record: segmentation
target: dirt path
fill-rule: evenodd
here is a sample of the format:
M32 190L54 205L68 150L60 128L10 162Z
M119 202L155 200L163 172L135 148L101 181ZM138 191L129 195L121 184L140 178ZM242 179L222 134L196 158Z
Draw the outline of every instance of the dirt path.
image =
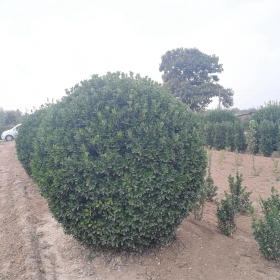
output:
M236 219L238 229L233 238L229 238L219 233L216 227L215 204L207 203L203 220L199 222L193 219L192 215L184 220L177 232L178 237L176 241L166 246L152 249L142 254L102 252L87 248L79 244L69 236L64 235L62 228L52 217L45 201L40 195L36 186L23 170L15 156L15 142L0 142L0 280L9 279L35 279L42 280L56 279L60 280L83 279L107 280L162 279L170 280L191 279L211 280L232 279L280 279L280 263L265 260L259 253L257 244L252 237L251 220L250 215L240 216ZM244 185L254 192L251 196L257 215L260 215L259 196L266 197L270 196L270 189L273 185L280 191L280 181L276 182L270 167L272 163L271 158L255 157L255 165L262 168L261 176L252 176L252 157L248 155L241 155L239 170L244 176ZM212 175L215 183L219 188L218 198L222 197L225 190L229 191L227 178L230 173L234 175L236 167L236 155L232 153L213 152L212 163Z

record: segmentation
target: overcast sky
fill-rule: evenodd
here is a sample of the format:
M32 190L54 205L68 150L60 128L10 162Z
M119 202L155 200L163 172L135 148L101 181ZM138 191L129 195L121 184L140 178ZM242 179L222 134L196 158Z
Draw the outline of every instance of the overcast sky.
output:
M234 107L244 109L253 107L257 108L270 100L280 100L280 0L272 0L137 0L0 0L0 106L6 110L20 109L24 112L45 103L48 99L60 99L65 93L65 88L70 88L82 80L89 79L92 74L102 75L109 71L118 71L139 73L143 76L148 76L157 81L162 82L159 67L162 55L168 51L179 47L188 48L195 47L206 54L218 56L225 71L219 75L221 85L234 90ZM213 102L210 108L215 107L217 103Z

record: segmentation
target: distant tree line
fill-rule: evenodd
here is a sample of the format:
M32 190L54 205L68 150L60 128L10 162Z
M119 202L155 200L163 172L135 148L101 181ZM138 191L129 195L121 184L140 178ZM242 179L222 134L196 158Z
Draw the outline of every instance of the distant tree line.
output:
M0 107L0 134L4 131L9 129L11 128L19 123L21 123L24 118L29 114L27 113L22 113L19 109L15 110L4 110L4 109Z
M255 112L258 110L255 108L241 109L235 108L231 108L231 111L236 115L237 115L247 114L251 112Z

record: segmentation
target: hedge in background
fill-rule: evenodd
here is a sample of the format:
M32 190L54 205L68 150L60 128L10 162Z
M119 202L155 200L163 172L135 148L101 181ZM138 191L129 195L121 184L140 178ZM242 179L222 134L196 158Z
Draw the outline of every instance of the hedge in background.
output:
M276 146L277 134L277 125L270 121L265 119L257 126L258 130L258 133L260 137L259 140L259 149L262 154L267 157L271 156L274 150L277 150Z
M240 121L233 122L209 123L211 122L206 123L204 127L204 131L206 146L214 147L218 150L226 149L230 149L232 151L244 152L246 149L246 138L244 133L244 129L242 124Z
M250 120L249 123L249 128L246 135L246 142L248 146L248 151L252 154L256 154L259 150L259 139L257 136L257 122L254 120Z
M266 106L262 106L253 114L252 118L257 124L255 129L256 131L253 141L257 143L256 150L257 152L259 150L265 156L271 156L274 150L280 152L280 103L276 102L269 102Z
M42 106L40 109L31 114L22 121L22 124L20 128L20 132L17 137L16 140L16 149L18 158L23 167L28 175L31 176L31 168L30 163L32 158L32 154L34 151L34 145L39 127L46 113L47 107Z
M239 121L238 121L234 123L234 143L235 151L243 153L246 150L247 146L246 141L246 137L244 132L244 128L243 124Z
M210 110L203 114L205 122L217 123L226 122L231 122L240 121L232 111L228 110L214 109L216 110Z
M259 125L263 120L267 120L272 122L275 123L279 120L280 120L280 102L274 101L276 102L270 101L269 103L264 106L262 106L255 112L254 113L251 119L256 121Z
M158 84L147 78L119 73L109 73L102 77L95 75L68 91L68 96L50 109L38 132L32 162L32 174L48 204L53 215L62 225L66 233L71 234L78 240L85 243L110 247L119 247L139 250L169 240L175 230L192 209L197 199L197 195L203 183L206 165L206 157L202 145L199 127L194 114L180 101L175 99Z

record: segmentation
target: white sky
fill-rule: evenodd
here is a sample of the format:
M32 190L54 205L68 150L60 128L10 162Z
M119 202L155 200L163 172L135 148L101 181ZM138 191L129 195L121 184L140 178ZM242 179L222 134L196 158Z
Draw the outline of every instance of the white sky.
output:
M220 84L234 90L234 107L245 109L262 105L270 100L280 100L280 0L140 0L26 0L0 0L0 106L6 110L20 109L24 112L34 106L38 107L49 99L60 99L64 94L66 88L70 88L82 80L89 79L92 74L102 75L109 71L118 71L139 73L143 76L148 76L161 83L161 74L158 70L162 55L167 51L178 47L191 48L195 47L208 55L217 54L225 70L220 76ZM214 101L209 108L217 106Z

